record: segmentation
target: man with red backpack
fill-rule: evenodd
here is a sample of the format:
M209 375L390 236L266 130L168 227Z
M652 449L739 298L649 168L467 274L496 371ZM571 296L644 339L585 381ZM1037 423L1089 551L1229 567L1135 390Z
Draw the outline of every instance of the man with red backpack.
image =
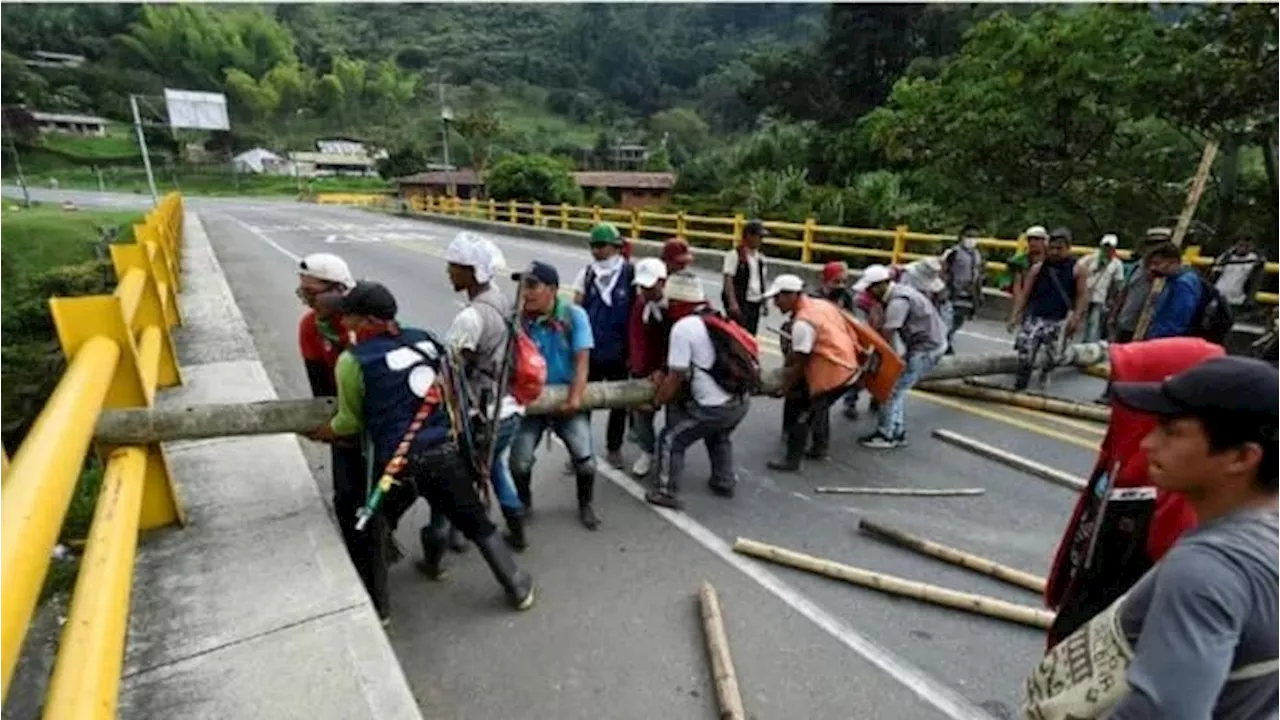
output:
M672 326L667 357L667 370L655 389L655 405L667 405L667 422L658 441L658 461L654 485L646 494L646 500L652 504L680 510L681 504L676 495L686 449L700 439L706 445L711 467L710 490L721 497L732 497L736 483L731 436L748 411L750 394L759 384L758 348L753 337L740 325L710 311L699 279L693 275L679 274L668 278L665 292Z

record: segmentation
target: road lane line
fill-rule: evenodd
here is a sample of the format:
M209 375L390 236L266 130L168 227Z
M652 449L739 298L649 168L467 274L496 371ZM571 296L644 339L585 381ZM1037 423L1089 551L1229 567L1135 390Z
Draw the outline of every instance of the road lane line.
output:
M301 257L269 238L263 231L256 227L248 224L228 213L223 213L227 217L244 228L249 232L259 239L295 262L299 261Z

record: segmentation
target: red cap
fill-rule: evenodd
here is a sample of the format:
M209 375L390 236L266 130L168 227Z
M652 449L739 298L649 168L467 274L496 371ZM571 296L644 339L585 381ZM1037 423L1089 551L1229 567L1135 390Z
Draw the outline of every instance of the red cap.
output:
M836 261L830 261L824 265L821 277L824 282L830 282L835 280L848 272L848 267L844 262Z
M692 256L689 245L683 240L678 238L674 238L666 241L663 246L661 253L661 259L665 262L669 263L677 261L683 258L685 262L692 262Z

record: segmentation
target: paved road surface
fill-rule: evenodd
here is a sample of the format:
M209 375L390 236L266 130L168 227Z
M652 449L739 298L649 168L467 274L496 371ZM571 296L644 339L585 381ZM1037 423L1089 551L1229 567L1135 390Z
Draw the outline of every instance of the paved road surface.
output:
M764 463L779 450L780 401L758 398L734 438L741 480L737 497L727 502L705 492L706 455L690 451L683 515L655 510L636 499L637 486L618 471L606 470L597 502L605 527L594 535L579 528L573 515L572 480L561 474L564 452L553 448L540 457L535 486L541 512L530 530L533 547L520 558L539 581L538 605L529 614L510 614L474 551L454 558L450 580L436 585L420 578L409 561L392 568L393 624L389 635L427 717L480 718L515 716L574 718L708 717L714 704L697 618L695 591L704 577L719 587L746 706L753 717L876 718L1013 717L1022 680L1044 646L1038 630L928 605L733 556L726 547L742 535L894 575L1038 606L1035 595L860 536L854 526L863 515L1042 574L1075 498L1067 491L943 445L927 435L932 428L948 428L1078 475L1088 472L1101 427L1012 409L916 394L909 407L910 448L889 452L866 451L853 442L872 422L833 419L833 459L807 465L803 476L770 473ZM268 200L189 199L202 218L279 395L299 398L309 391L296 351L295 258L321 249L343 254L358 277L376 278L396 291L406 321L442 331L457 311L460 299L448 288L442 256L453 227L344 208ZM814 485L986 487L981 497L938 498L838 497L812 495ZM588 251L493 235L514 268L537 258L556 263L566 283L587 260ZM977 322L957 340L960 353L1009 350L1009 338L996 323ZM1102 382L1064 370L1053 392L1081 398L1096 397ZM45 191L44 196L128 206L144 198ZM417 555L415 530L427 513L420 503L401 527L401 541ZM327 453L304 442L321 487L328 487ZM763 332L770 365L778 362L774 333ZM708 295L718 296L718 280L707 273ZM776 310L764 325L778 326Z

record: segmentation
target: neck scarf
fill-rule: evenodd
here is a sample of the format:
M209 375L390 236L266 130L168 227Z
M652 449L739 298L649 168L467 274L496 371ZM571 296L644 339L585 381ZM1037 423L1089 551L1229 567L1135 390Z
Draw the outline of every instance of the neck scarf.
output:
M605 304L611 307L613 301L612 292L621 276L621 269L625 261L621 254L602 261L593 261L590 267L593 275L595 284L601 299Z

